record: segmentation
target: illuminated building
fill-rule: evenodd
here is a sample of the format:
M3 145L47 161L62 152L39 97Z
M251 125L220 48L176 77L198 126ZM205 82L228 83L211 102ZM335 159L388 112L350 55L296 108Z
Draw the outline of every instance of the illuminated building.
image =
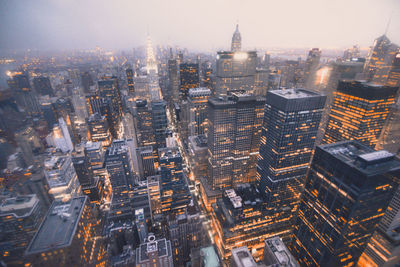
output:
M102 146L106 147L110 146L112 139L112 138L107 120L105 116L102 116L98 113L94 113L88 118L87 122L89 130L90 136L90 140L93 142L101 142Z
M302 64L300 60L285 60L281 65L277 66L277 68L281 75L280 83L280 87L289 88L297 88L302 85L302 81L303 73ZM315 69L316 73L317 69ZM309 88L311 87L307 87L305 88Z
M145 178L149 176L152 176L156 174L155 165L154 167L155 159L153 152L153 147L151 146L146 146L144 147L140 147L136 149L136 153L138 160L139 176L140 174L141 179Z
M45 95L54 96L54 92L51 85L50 80L48 77L34 77L33 80L33 85L35 90L38 94Z
M321 55L321 50L318 49L320 48L314 48L309 51L309 52L306 60L304 72L304 79L306 88L314 88L314 85L315 75L318 68Z
M202 81L201 86L203 86L211 90L212 88L212 83L211 79L213 71L212 67L210 62L203 62L201 65Z
M116 140L112 142L112 144L107 150L105 156L105 165L108 172L110 176L110 180L113 190L113 192L119 190L118 187L125 186L129 188L133 185L133 163L131 158L131 154L128 147L126 140Z
M81 188L77 176L76 172L72 163L71 157L67 154L63 154L59 152L51 153L44 163L44 172L49 188L49 193L54 198L58 200L65 198L77 196L81 193Z
M176 59L170 58L168 61L168 79L169 83L168 84L169 94L165 95L166 98L171 101L172 99L172 103L178 102L179 98L179 93L180 89L178 73L178 64Z
M255 95L264 96L266 95L268 89L269 71L268 69L256 69L255 84L254 89L254 93Z
M146 45L146 69L148 74L153 74L151 73L157 74L158 72L158 68L157 63L154 52L152 44L152 40L151 40L150 36L147 36Z
M122 106L118 78L113 76L114 77L104 77L105 79L98 82L99 91L99 95L103 100L103 108L106 108L106 110L102 111L101 114L107 117L110 128L111 133L114 138L118 138L119 126L121 120L122 112Z
M135 119L135 125L137 138L137 142L139 147L150 146L155 146L156 143L152 119L153 119L152 113L150 107L150 106L146 100L136 100L136 113L137 115Z
M71 155L72 157L72 162L76 171L79 182L81 186L86 185L92 184L93 180L93 174L91 166L89 161L85 154L84 148L83 145L77 145L74 150Z
M385 85L388 81L388 75L390 71L392 64L394 58L399 48L396 44L391 43L391 42L385 34L375 39L375 40L372 48L367 56L365 65L364 66L364 73L368 81L371 81L380 84Z
M247 246L242 246L244 247L240 247L232 249L232 256L231 265L229 266L236 267L257 267L258 265L255 261L248 249Z
M358 45L354 45L353 47L345 50L343 55L343 59L346 60L350 60L354 58L359 58L360 56L360 50Z
M153 266L162 267L173 267L173 259L171 246L171 242L165 238L156 240L156 238L153 234L149 234L147 241L139 246L136 250L136 267L149 267Z
M226 95L230 93L236 92L240 92L253 93L255 82L257 59L257 54L255 51L241 52L221 51L217 53L216 70L216 77L215 75L216 83L215 87L216 95Z
M376 151L356 141L345 141L332 144L317 146L306 181L298 211L298 217L296 221L293 239L291 243L291 251L302 266L354 266L367 245L377 225L382 218L397 187L400 173L400 163L393 155L386 151Z
M86 96L86 102L88 107L89 115L91 115L95 113L97 113L101 114L102 110L103 102L102 98L97 94L90 94Z
M292 255L282 240L278 237L272 237L274 238L269 238L265 240L265 244L263 256L263 262L266 267L282 266L289 267L300 267L296 260Z
M129 93L134 94L135 92L135 90L133 78L133 72L132 68L128 68L127 70L126 68L126 73L128 89Z
M176 147L174 148L162 148L158 149L159 155L159 163L161 178L160 182L161 194L161 199L162 211L164 215L174 213L178 214L182 212L189 204L191 200L191 196L187 182L183 172L182 165L182 158L178 148Z
M149 77L146 75L141 75L133 78L134 82L135 92L135 99L140 99L150 101L151 97L149 87Z
M181 97L185 97L188 95L189 89L193 88L197 88L200 86L199 69L199 64L195 63L182 63L179 65L180 79L180 95Z
M384 149L392 153L399 154L400 152L400 103L398 102L391 106L391 108L389 117L383 129L380 137L377 144L376 149Z
M168 125L168 122L166 112L166 102L162 100L158 100L160 101L152 101L151 104L151 112L152 120L151 118L153 129L153 133L155 138L155 142L156 142L155 148L164 147L166 146L166 137L167 137L166 133Z
M68 151L72 151L73 149L73 145L70 134L69 133L68 127L63 118L61 116L58 120L58 124L54 126L51 133L46 137L46 141L49 146L52 146L61 149L64 153Z
M208 154L207 137L203 135L199 135L197 136L189 136L189 159L191 163L190 165L194 174L196 181L199 181L201 177L205 177L207 176L208 166Z
M153 219L153 221L157 220L158 218L162 216L161 213L161 204L160 199L161 195L160 190L160 182L161 176L159 175L154 175L156 176L151 176L147 177L147 183L149 194L151 211L151 215Z
M386 84L387 86L398 87L400 86L400 52L397 52L393 60L393 61L390 72L389 71L388 79Z
M188 101L187 105L188 109L187 112L189 116L188 121L189 122L188 127L188 134L189 136L206 134L207 130L207 105L208 99L211 95L211 90L207 88L193 88L188 90L189 92L187 100Z
M239 26L237 23L236 28L236 29L232 37L231 50L231 51L236 52L241 50L241 35L239 31Z
M103 167L105 152L100 142L92 142L90 141L85 143L85 155L87 158L91 167L93 172L98 175L97 171L103 169Z
M394 102L396 92L398 88L381 86L376 84L368 83L357 81L340 81L337 90L334 94L334 99L331 107L328 121L323 139L323 143L332 143L344 140L356 140L373 147L377 144L380 134L389 115L389 108Z
M28 247L25 254L29 266L106 266L106 259L105 250L101 238L97 238L101 232L100 221L95 218L94 212L88 202L86 196L73 198L66 202L58 201L54 201L38 230Z
M255 180L256 164L258 154L262 120L264 111L265 98L244 94L235 94L227 97L210 98L208 102L208 118L209 122L208 139L209 160L208 161L209 183L213 190L225 188L230 188L238 184Z
M257 166L257 177L258 187L263 196L264 207L267 213L272 216L273 227L288 230L292 227L294 216L300 200L300 195L303 187L306 174L311 159L319 125L321 119L326 97L313 92L302 89L289 89L285 90L278 90L268 91L266 100L264 120L261 132L260 154ZM288 236L280 236L285 240Z
M4 264L11 266L23 265L24 262L22 258L25 250L41 223L44 213L44 209L37 196L33 194L34 195L26 195L6 198L0 206L0 228L1 232L0 239L0 250L2 261Z
M172 214L168 215L167 220L168 238L171 242L174 261L175 266L185 266L186 263L190 261L190 255L191 249L196 248L201 246L204 238L204 231L202 225L202 220L200 217L200 212L192 203L183 213L179 214Z

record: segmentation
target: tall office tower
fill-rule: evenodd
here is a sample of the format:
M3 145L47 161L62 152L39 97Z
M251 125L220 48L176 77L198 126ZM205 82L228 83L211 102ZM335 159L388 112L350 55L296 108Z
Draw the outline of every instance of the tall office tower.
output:
M257 180L259 189L263 194L266 212L272 216L273 227L285 229L290 229L292 225L295 213L297 209L307 170L309 166L312 155L316 137L324 106L326 97L313 92L302 89L290 89L286 90L275 90L267 92L264 120L262 128L259 160L257 166Z
M270 70L263 68L265 69L256 69L255 83L254 88L254 93L255 95L264 96L266 95L268 89L269 71Z
M375 39L373 46L368 53L364 67L364 73L367 80L383 85L387 83L389 71L390 71L393 60L397 51L398 53L399 46L391 42L385 34Z
M201 87L203 88L193 88L189 90L187 101L188 102L187 106L188 108L187 112L189 116L188 123L189 121L188 128L188 134L189 136L206 134L208 125L207 120L207 106L208 100L211 95L211 90L207 88Z
M168 60L168 75L169 85L168 83L169 94L166 95L167 99L169 96L170 99L168 99L174 103L178 102L179 98L179 89L180 91L179 85L178 68L178 64L176 59L172 58Z
M236 52L241 50L241 35L239 31L239 26L237 23L235 31L232 37L231 50L232 52Z
M127 144L125 140L116 140L112 142L112 146L108 148L105 155L105 165L110 176L110 181L114 192L119 187L127 186L130 187L133 185L133 165L130 152Z
M136 267L147 267L151 266L164 267L173 267L173 258L171 246L171 242L165 238L156 240L156 237L150 233L148 237L146 242L140 245L136 250Z
M168 122L166 112L166 102L162 100L158 101L155 101L151 102L151 112L153 129L156 143L155 148L165 147L166 145L166 137L167 137L166 133L168 125Z
M61 149L65 154L68 151L72 151L73 149L73 145L70 134L69 133L68 128L63 118L61 117L60 117L57 125L54 125L52 132L46 137L46 141L48 145Z
M397 187L400 174L400 162L391 154L386 151L376 151L356 141L345 141L325 145L317 146L307 178L298 211L298 217L295 224L294 236L291 245L291 251L302 266L354 266L364 250L377 225L383 216Z
M40 108L35 93L31 88L28 76L20 73L13 76L11 80L8 80L8 84L10 88L13 92L17 105L26 112L29 116L40 116Z
M132 68L128 68L127 70L126 68L126 73L128 89L129 93L134 94L135 92L133 77L134 75L133 73L133 69Z
M179 213L185 209L189 204L191 200L191 196L186 179L183 172L182 165L182 158L178 148L176 147L174 148L162 148L158 149L159 153L159 162L161 178L161 200L162 210L163 214Z
M89 204L87 197L81 196L65 201L54 201L43 221L39 229L30 243L25 253L29 266L105 266L107 263L105 249L100 240L96 238L100 235L101 231L100 220L96 219L93 209Z
M54 96L54 92L51 85L50 80L48 77L36 77L34 78L33 79L33 85L36 92L41 95L45 95Z
M388 86L399 87L400 85L400 51L398 52L397 52L393 60L392 64L391 69L389 72L388 79L386 85Z
M266 51L263 57L262 67L268 70L269 70L270 65L271 55L267 52Z
M243 92L252 93L254 89L256 71L257 61L257 54L255 51L239 52L221 51L217 53L216 70L216 77L215 75L216 83L215 87L216 95L226 95L233 92Z
M301 267L296 260L290 252L282 240L278 237L271 238L265 239L265 245L263 255L263 262L266 267L280 266L291 267Z
M118 133L118 129L122 114L122 105L119 86L118 78L114 76L111 77L105 77L105 80L98 81L99 93L100 97L103 98L103 105L107 105L106 106L108 110L101 113L103 115L107 116L110 126L113 137L117 139Z
M190 88L196 88L200 86L199 68L199 64L195 63L182 63L179 65L180 79L180 96L183 98L187 96Z
M394 266L400 262L400 258L399 254L400 250L400 232L399 234L400 226L400 187L398 187L390 203L375 232L371 238L365 250L359 260L357 266L369 266L373 267L384 266Z
M106 174L106 170L104 166L105 151L102 146L100 142L92 142L90 141L85 143L85 154L88 159L90 165L94 174L94 175L104 177Z
M23 265L23 257L25 249L39 227L42 220L42 217L45 213L44 208L37 196L33 194L34 195L26 195L6 198L0 206L0 227L1 231L0 240L0 252L2 256L2 262L9 266Z
M152 41L149 35L147 36L146 47L146 66L147 74L157 74L158 72L158 65L155 56L153 48Z
M302 82L303 74L302 63L298 60L287 60L283 62L281 66L278 66L278 70L281 74L281 77L280 86L286 88L297 88L301 85L303 85Z
M314 88L314 84L315 76L317 69L318 69L321 55L321 50L318 48L314 48L309 51L309 52L306 60L304 72L304 80L306 88Z
M141 99L145 100L150 101L151 97L150 93L149 84L150 79L149 78L147 75L139 75L141 76L134 77L135 95L135 99Z
M86 103L88 108L89 114L87 115L91 115L95 113L100 113L101 115L103 103L103 99L97 94L90 94L86 96Z
M200 217L200 211L192 203L183 213L179 214L170 214L167 218L167 228L168 230L167 235L172 244L172 249L174 257L174 264L177 266L185 266L190 260L190 253L192 249L200 247L202 245L204 237L204 231L202 225L202 220Z
M89 93L92 86L94 86L94 83L92 78L89 72L87 71L81 74L81 84L83 88L85 93Z
M393 87L381 86L374 84L357 81L340 81L337 90L334 94L334 99L331 108L322 143L332 143L343 140L356 140L373 147L377 144L380 134L389 115L389 108L394 102L396 92L398 88Z
M78 180L76 172L72 163L71 157L67 154L63 154L58 152L50 153L48 157L44 162L44 172L49 188L49 194L55 199L59 200L80 195L81 191L81 187Z
M204 135L199 135L197 136L189 136L189 144L188 146L190 166L191 166L193 171L194 177L189 177L192 181L194 180L199 181L201 177L207 177L208 157L207 137Z
M112 138L107 120L105 116L102 116L98 113L94 113L88 118L87 122L89 130L90 138L91 142L101 142L102 146L106 147L110 146L112 139Z
M136 149L136 153L138 160L139 174L142 179L147 177L150 176L154 176L156 173L155 166L154 168L155 158L153 152L153 147L151 146L146 146L144 147L140 147Z
M231 250L232 257L230 266L235 267L255 267L259 266L255 261L247 246L241 246L243 247L238 247Z
M238 184L254 181L256 170L256 164L259 148L261 127L264 110L265 98L248 95L237 94L228 97L210 98L208 102L208 118L209 122L208 139L209 158L208 162L209 182L213 190L217 189L230 188Z
M25 162L28 166L34 164L35 160L34 155L43 150L43 145L36 131L32 127L28 126L26 126L20 130L15 133L15 140L19 148L21 148L23 158Z
M72 162L80 184L82 186L87 185L91 185L93 182L93 177L94 179L92 168L88 158L86 157L85 152L85 148L83 144L78 144L80 145L76 145L74 150L71 155L72 157Z
M155 221L160 220L158 219L162 218L161 202L161 200L160 181L161 177L160 175L154 175L156 176L151 176L147 177L147 185L149 194L151 211L152 220Z
M135 125L137 138L137 142L139 147L148 146L155 146L156 143L152 118L153 120L152 112L150 106L146 100L136 100L136 109L137 115L135 119Z
M205 87L209 89L212 89L212 79L211 81L213 71L211 62L207 61L201 64L201 86Z

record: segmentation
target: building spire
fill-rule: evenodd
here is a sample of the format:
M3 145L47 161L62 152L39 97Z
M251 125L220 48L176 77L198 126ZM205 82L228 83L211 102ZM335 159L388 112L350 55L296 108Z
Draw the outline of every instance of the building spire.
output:
M393 10L389 18L385 31L384 35L387 35L388 30L390 25L393 14Z
M241 35L239 31L239 24L236 24L236 29L234 33L232 38L231 49L233 52L240 51L241 49Z

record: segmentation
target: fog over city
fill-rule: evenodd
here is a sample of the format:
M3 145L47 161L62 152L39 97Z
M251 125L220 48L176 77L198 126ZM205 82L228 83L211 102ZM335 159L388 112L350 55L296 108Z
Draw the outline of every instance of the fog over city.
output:
M176 45L202 51L211 51L225 47L235 24L239 21L243 39L243 47L248 48L291 47L321 47L326 48L347 47L357 43L362 47L370 46L374 38L384 33L390 17L392 17L387 34L394 43L400 43L400 1L396 0L310 0L302 1L288 0L278 1L256 0L245 1L233 0L209 0L199 1L167 0L132 1L122 0L111 1L105 0L70 1L30 0L11 1L0 0L0 49L66 49L102 47L110 49L125 49L144 44L146 33L150 33L156 45Z

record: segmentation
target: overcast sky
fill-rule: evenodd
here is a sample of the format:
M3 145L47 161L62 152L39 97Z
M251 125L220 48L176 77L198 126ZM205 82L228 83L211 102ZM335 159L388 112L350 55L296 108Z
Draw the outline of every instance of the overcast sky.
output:
M394 42L400 45L400 0L197 0L32 0L0 0L0 49L23 49L27 48L48 49L93 48L97 46L109 49L126 49L145 44L147 30L151 34L154 44L170 44L197 50L210 51L217 48L228 48L236 22L239 21L244 48L297 47L347 47L357 43L363 46L370 46L375 38L383 34L390 16L393 16L387 36Z

